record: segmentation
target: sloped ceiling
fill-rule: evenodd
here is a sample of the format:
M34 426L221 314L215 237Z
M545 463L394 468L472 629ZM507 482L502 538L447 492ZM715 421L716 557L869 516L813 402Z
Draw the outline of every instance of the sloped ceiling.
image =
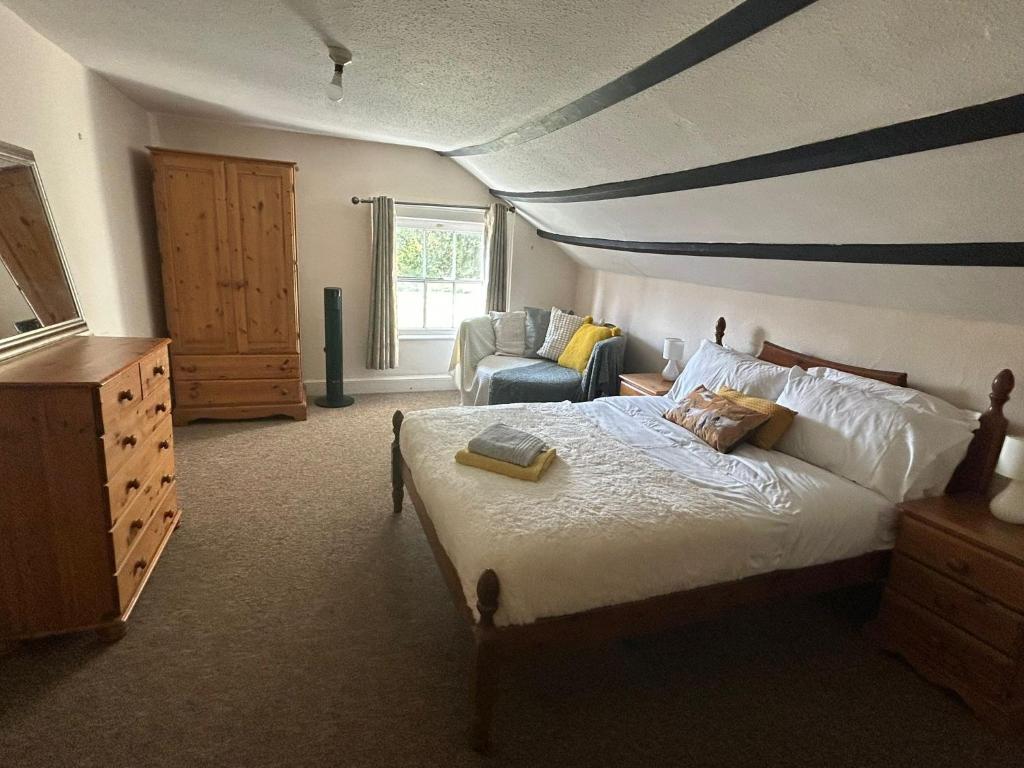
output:
M739 0L647 0L477 2L465 0L327 2L323 0L4 0L16 13L85 64L101 72L149 109L448 150L490 140L551 112L631 70L740 5ZM1019 94L1024 90L1024 7L1019 0L818 0L685 71L561 130L501 151L456 159L494 189L521 191L557 190L683 170L819 141ZM579 203L518 202L518 208L541 228L564 234L618 240L784 243L938 243L1024 241L1024 135L1019 134L839 167L689 191ZM893 266L655 255L566 246L581 263L608 270L789 295L913 309L1024 324L1024 267ZM339 41L353 50L356 62L345 73L346 100L338 106L327 102L322 89L332 72L323 41Z

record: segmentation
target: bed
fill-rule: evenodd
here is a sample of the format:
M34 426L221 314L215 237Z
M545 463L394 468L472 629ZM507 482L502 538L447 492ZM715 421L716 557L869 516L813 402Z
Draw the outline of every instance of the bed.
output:
M395 417L392 453L393 509L400 513L407 489L455 603L474 631L471 743L479 752L487 749L500 660L532 649L600 642L700 620L741 605L877 581L886 576L896 514L893 503L880 494L792 457L746 445L722 455L660 416L671 403L659 397L614 397L583 404L554 403L442 409ZM559 459L541 484L524 483L456 465L449 458L483 427L498 420L538 433L558 447ZM985 492L1007 427L1002 412L1013 378L997 377L990 408L983 416L947 492ZM861 368L806 355L766 342L758 358L786 367L824 366L899 386L907 386L906 373ZM715 342L721 344L725 323L720 318Z

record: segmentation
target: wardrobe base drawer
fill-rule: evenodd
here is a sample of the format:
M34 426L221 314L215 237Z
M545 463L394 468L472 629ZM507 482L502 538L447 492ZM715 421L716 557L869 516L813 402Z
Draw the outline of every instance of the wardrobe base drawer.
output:
M300 358L298 354L282 354L280 355L192 355L174 356L172 360L172 368L175 381L196 380L288 379L300 379Z
M175 409L199 406L223 406L286 403L298 403L304 401L304 394L301 382L297 379L253 379L247 380L195 381L174 381Z
M305 400L298 403L289 403L223 406L200 406L176 408L173 414L173 421L176 426L186 425L200 419L231 420L242 420L280 416L288 417L298 421L306 420L307 416L307 406Z

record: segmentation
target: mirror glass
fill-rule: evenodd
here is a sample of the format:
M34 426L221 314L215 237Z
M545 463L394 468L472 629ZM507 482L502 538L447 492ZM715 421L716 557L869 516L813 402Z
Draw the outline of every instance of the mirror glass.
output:
M32 154L26 150L0 143L0 358L6 350L85 330L77 302Z

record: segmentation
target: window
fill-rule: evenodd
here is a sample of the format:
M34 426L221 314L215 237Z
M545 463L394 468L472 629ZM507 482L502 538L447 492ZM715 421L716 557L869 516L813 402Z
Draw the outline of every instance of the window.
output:
M398 326L402 333L410 334L454 331L464 318L482 314L484 308L483 223L401 217L396 219L396 239Z

